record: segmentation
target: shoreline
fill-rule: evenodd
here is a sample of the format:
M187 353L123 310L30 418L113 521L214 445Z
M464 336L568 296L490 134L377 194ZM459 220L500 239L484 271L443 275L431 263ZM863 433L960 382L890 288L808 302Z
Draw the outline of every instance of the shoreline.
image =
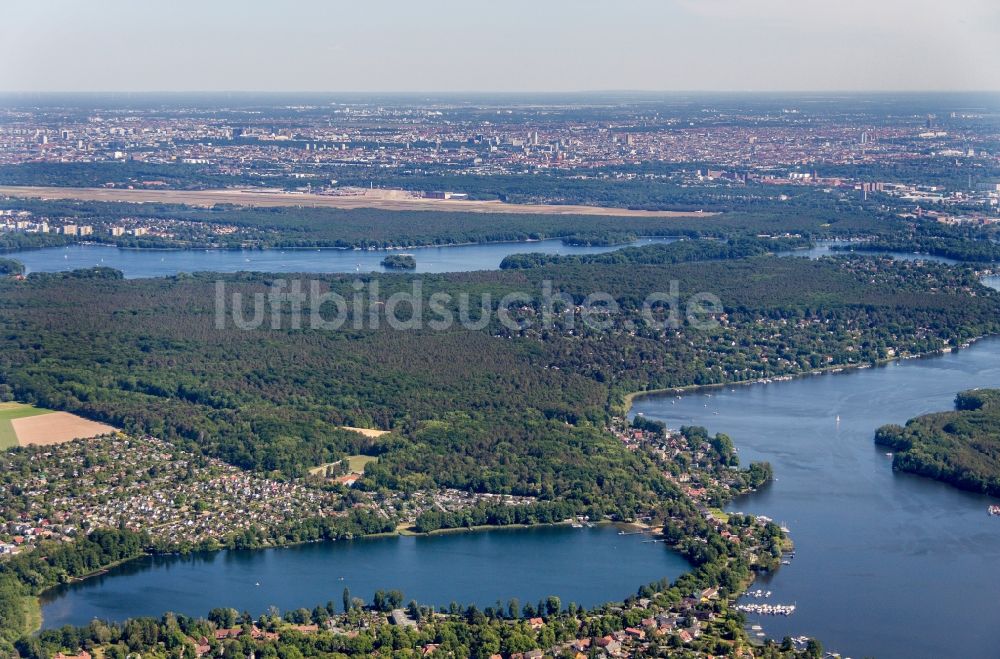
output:
M51 586L34 595L24 596L26 612L29 618L27 634L35 634L41 631L44 625L43 607L46 594L66 586L80 583L105 574L118 567L146 558L152 558L203 553L215 554L224 551L256 551L285 549L313 544L371 540L410 537L426 537L491 532L506 530L526 530L540 528L550 528L569 527L573 520L563 520L558 522L550 522L533 524L481 525L469 527L444 528L422 533L400 526L395 531L360 535L344 539L312 540L240 549L221 547L213 549L196 549L186 552L165 552L145 551L138 555L117 561L85 574ZM627 528L639 528L657 531L639 523L601 520L591 524L595 527L616 526Z
M47 249L65 249L71 247L88 247L109 248L138 253L147 252L153 253L170 252L216 252L317 251L373 253L392 252L410 249L425 250L464 247L508 245L532 245L550 241L558 241L566 247L584 248L591 247L607 247L610 251L631 246L643 241L672 242L683 240L683 236L668 236L642 235L631 241L606 245L572 244L563 241L567 236L553 236L520 240L493 240L434 243L418 243L380 247L341 246L331 245L301 246L280 246L274 245L236 246L206 245L140 247L120 245L112 242L90 241L76 241L61 245L35 246L4 250L0 250L2 254L11 255L34 252Z
M408 527L398 526L395 531L355 536L347 540L363 540L396 537L428 537L464 533L477 533L507 529L520 530L535 528L569 526L573 520L563 520L558 522L533 524L489 525L437 529L423 533L417 532ZM148 552L104 566L97 570L45 589L36 595L25 597L34 604L27 612L30 625L38 624L29 633L33 634L39 632L44 624L42 601L45 594L67 584L78 583L108 572L114 568L145 557L164 556L180 552ZM686 393L702 390L716 389L728 386L761 384L761 378L757 379L707 385L691 385L633 392L626 394L623 402L626 416L636 399L646 396ZM870 363L843 366L835 365L787 376L777 376L790 380L836 372L856 370L863 366L872 367ZM924 358L951 353L962 348L949 347L931 352L879 360L874 366L883 366L909 359ZM656 532L653 528L639 522L614 522L610 520L593 521L594 526L619 526ZM250 548L246 551L256 551L268 549L280 549L322 542L338 542L334 539L296 542ZM737 601L758 578L760 574L755 574L733 594L733 602ZM783 552L793 551L795 546L789 533L783 535ZM991 338L995 335L984 335L967 340L969 346L982 339ZM193 551L207 551L213 553L230 549L225 547L214 549ZM781 566L777 566L770 572L777 572Z
M827 366L792 374L787 374L749 380L742 380L702 385L688 385L636 391L624 394L620 411L627 416L637 399L651 396L687 394L708 390L739 386L743 387L751 385L790 381L829 374L882 367L913 359L919 359L948 354L966 349L978 341L1000 335L983 335L968 339L965 347L951 346L928 352L882 359L873 362ZM616 411L620 408L615 406Z

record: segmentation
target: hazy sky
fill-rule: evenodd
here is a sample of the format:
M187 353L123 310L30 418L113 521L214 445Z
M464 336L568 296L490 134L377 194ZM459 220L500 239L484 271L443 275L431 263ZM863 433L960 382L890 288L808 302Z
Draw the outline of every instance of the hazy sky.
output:
M1000 90L1000 0L385 0L294 0L259 2L248 0L5 0L0 6L0 91L232 91L477 91L668 90Z

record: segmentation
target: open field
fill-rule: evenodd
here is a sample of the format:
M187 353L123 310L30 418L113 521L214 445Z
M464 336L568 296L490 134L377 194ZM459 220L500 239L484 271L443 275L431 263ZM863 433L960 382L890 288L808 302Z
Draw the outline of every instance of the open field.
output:
M10 448L18 445L18 437L12 424L13 420L27 417L50 414L53 411L17 402L5 402L0 404L0 449Z
M356 432L370 438L376 438L389 433L390 431L371 429L347 426L341 426L342 429Z
M402 190L361 190L358 194L344 195L327 195L304 193L291 193L273 190L223 189L190 191L176 190L150 190L103 188L0 186L0 195L48 200L67 199L90 201L141 203L148 202L210 207L216 204L228 204L260 207L295 206L327 207L340 209L373 208L390 211L411 211L415 210L523 214L614 216L621 217L694 217L715 215L707 212L652 211L578 205L534 204L511 204L498 201L483 201L426 199Z
M74 440L98 436L117 431L114 427L85 419L66 412L55 412L44 410L37 414L11 419L9 423L17 439L17 443L22 446L31 445L50 445L63 443Z
M377 462L378 458L376 457L364 455L352 455L346 457L348 474L363 474L365 469L366 465L372 462ZM341 463L340 461L336 462L323 464L309 469L309 473L314 476L324 476L328 468Z
M376 457L364 455L354 455L346 457L350 473L356 473L360 474L364 473L366 465L372 462L377 462L378 458Z

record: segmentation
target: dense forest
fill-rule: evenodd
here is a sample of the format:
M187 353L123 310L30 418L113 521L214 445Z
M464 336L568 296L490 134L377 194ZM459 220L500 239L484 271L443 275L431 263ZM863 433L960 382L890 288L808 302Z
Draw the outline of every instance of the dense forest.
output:
M907 421L905 426L887 425L877 429L875 443L894 450L893 469L925 476L948 483L965 490L1000 496L1000 389L983 389L960 392L955 399L955 411L927 414Z
M970 225L949 225L931 221L917 221L910 223L904 223L885 228L872 236L843 245L832 246L832 250L847 251L893 251L932 255L967 262L987 263L1000 260L1000 246L994 242L995 230L991 227L974 224Z
M631 217L481 213L450 211L391 211L361 208L349 210L311 207L273 207L269 208L217 205L210 209L168 204L136 204L116 202L42 201L35 199L0 199L0 209L14 208L53 218L72 218L75 223L93 225L96 231L85 239L133 247L192 246L315 247L372 248L532 240L561 237L574 244L615 244L634 236L668 237L673 236L726 238L793 233L807 237L860 237L903 231L906 223L861 207L831 203L824 199L822 204L789 202L761 212L740 211L689 217ZM176 220L190 224L170 227L177 237L170 239L127 236L111 237L105 228L125 218L142 220ZM38 234L0 233L0 248L13 249L70 242L73 236ZM222 235L205 230L222 225L239 229L234 234Z
M869 364L897 355L932 351L999 330L1000 294L981 286L970 268L854 257L813 260L762 255L808 242L807 237L775 239L744 236L728 240L684 241L583 258L543 259L521 268L415 277L405 274L313 276L320 292L353 301L340 309L327 298L293 298L289 278L262 273L180 275L161 279L131 280L108 268L0 279L0 400L15 399L81 414L279 477L301 476L308 468L358 453L378 455L356 487L405 491L444 487L538 497L537 502L516 510L481 505L458 513L424 514L417 529L556 521L572 514L625 520L648 510L667 523L663 537L695 566L668 590L670 599L715 583L736 592L753 571L646 454L626 450L605 428L628 394L639 390L749 380L837 366ZM28 625L24 600L45 587L150 549L145 539L129 536L91 537L7 564L0 572L0 625L12 643ZM391 531L392 522L359 512L342 521L305 520L288 528L251 531L226 540L226 546L247 547ZM136 651L170 641L172 629L156 621L132 621L129 626L101 629L101 639ZM97 643L78 630L18 642L22 657L44 656L53 648ZM688 427L685 436L727 466L735 455L727 437ZM414 294L402 313L413 326L400 328L389 323L389 300L401 292ZM746 487L759 487L771 474L760 464L740 474ZM235 319L253 318L258 301L272 304L255 329L242 329ZM342 425L382 428L393 432L373 440L343 430ZM318 645L294 642L304 656L324 653ZM719 308L691 303L701 294L716 296ZM768 561L779 555L780 531L774 530ZM334 330L324 325L341 309L345 322ZM284 657L281 643L257 649ZM459 629L480 633L475 621L463 620ZM588 307L594 293L602 294L598 310ZM601 322L585 322L588 311Z
M109 565L141 555L148 545L148 536L124 530L99 530L70 544L50 543L40 551L9 557L0 563L0 656L9 656L10 645L27 632L32 631L32 612L37 607L28 601L44 589L94 572Z
M872 363L895 354L926 352L998 330L998 294L978 284L971 270L871 259L762 258L660 265L566 263L522 270L420 276L420 312L412 329L395 329L387 323L386 299L413 288L414 278L403 274L317 277L318 286L359 302L346 305L346 321L337 331L313 325L310 302L302 303L304 319L295 327L292 302L278 303L271 321L253 330L240 329L228 315L217 325L216 282L225 287L225 301L240 293L242 317L250 318L255 294L266 300L275 278L268 274L200 275L128 281L106 269L64 274L32 274L24 281L0 281L0 396L70 411L212 454L242 467L294 475L357 450L336 428L341 425L376 427L395 431L363 450L383 456L359 485L400 489L440 486L555 498L572 497L582 505L626 511L664 487L643 462L620 448L602 429L610 410L631 391L755 379L837 365ZM596 326L584 322L580 306L594 291L606 294L619 309ZM685 314L702 312L688 298L704 291L718 297L723 307L708 315L708 328L688 322ZM498 321L499 299L514 292L528 297L504 309L515 325ZM674 290L681 298L644 308L647 294ZM316 307L319 319L331 317L330 305ZM466 315L468 323L432 324Z
M412 255L398 254L390 254L381 261L381 265L387 269L400 270L412 270L416 268L416 260Z
M142 181L159 181L177 189L195 189L252 184L251 179L209 173L204 166L177 163L163 164L128 161L124 162L61 163L39 162L0 166L0 181L5 185L87 187L99 187L111 183L122 186L132 185L142 187Z
M986 239L967 239L938 236L923 236L910 238L888 238L850 243L843 246L833 246L833 250L846 251L903 252L932 255L966 262L985 263L1000 261L1000 245Z
M0 232L0 252L13 251L27 249L34 249L66 245L73 242L72 238L59 234L45 233Z
M24 273L24 265L19 260L0 257L0 275L18 275Z
M729 240L683 240L666 245L660 244L625 248L605 253L567 256L561 255L537 253L516 254L505 257L500 265L500 269L521 269L560 264L607 264L666 265L688 262L727 259L736 259L759 256L809 247L809 241L803 238L774 238L742 237Z

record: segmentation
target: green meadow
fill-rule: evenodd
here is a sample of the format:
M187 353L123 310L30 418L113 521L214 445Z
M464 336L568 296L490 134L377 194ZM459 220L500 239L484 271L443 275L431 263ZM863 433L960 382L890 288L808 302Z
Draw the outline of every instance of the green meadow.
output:
M12 420L20 418L50 413L52 410L34 407L35 406L14 402L0 403L0 449L7 449L18 445L18 439L11 423Z

